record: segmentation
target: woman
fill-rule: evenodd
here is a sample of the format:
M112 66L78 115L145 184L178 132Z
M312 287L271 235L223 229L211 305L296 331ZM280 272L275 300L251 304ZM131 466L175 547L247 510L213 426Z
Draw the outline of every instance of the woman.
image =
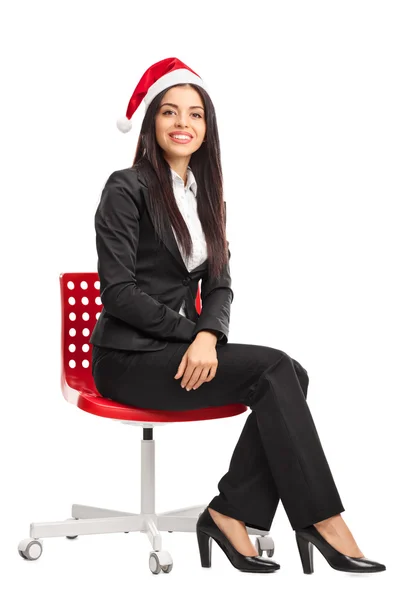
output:
M313 572L311 549L316 545L334 569L352 572L375 572L385 570L385 566L367 559L361 552L340 513L344 510L307 403L308 373L302 365L283 351L268 346L228 343L230 308L233 297L229 267L230 253L226 239L226 218L216 115L204 81L191 69L176 58L169 58L152 65L143 75L131 98L126 115L117 125L123 131L129 131L131 117L144 98L145 113L133 166L113 173L105 184L95 218L98 265L103 309L90 340L93 345L92 373L99 393L119 402L149 409L184 410L235 403L245 403L251 410L232 456L229 469L218 484L219 494L213 498L197 522L197 533L202 566L210 566L210 537L217 542L235 567L243 571L270 572L279 569L279 564L259 556L247 533L246 526L269 531L280 498L296 536L304 573ZM201 278L202 309L199 316L195 310L194 298Z

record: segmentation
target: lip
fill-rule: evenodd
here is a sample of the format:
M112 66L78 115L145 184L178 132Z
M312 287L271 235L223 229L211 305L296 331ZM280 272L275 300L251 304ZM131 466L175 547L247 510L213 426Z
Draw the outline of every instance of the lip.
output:
M169 134L169 136L172 142L176 144L185 145L189 144L192 140L192 136L191 138L190 135L188 139L174 139L172 136L172 134ZM182 135L181 133L180 135Z
M191 140L193 138L192 134L188 133L190 132L177 131L173 131L168 134L171 138L172 135L182 135L189 136Z

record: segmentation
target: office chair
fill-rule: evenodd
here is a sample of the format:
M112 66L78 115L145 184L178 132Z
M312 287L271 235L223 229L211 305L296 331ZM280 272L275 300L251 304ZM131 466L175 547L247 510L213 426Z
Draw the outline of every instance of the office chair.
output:
M92 346L88 342L95 323L100 314L102 304L99 292L100 285L97 272L83 273L61 273L60 278L62 324L61 345L61 382L62 392L66 400L82 410L97 416L117 420L124 424L140 426L144 429L141 443L141 513L126 512L76 504L72 505L72 518L63 521L43 523L30 523L30 537L21 541L18 547L19 555L28 560L36 560L42 555L43 545L41 538L66 536L70 540L81 535L139 531L147 534L153 549L149 557L149 566L152 574L168 573L172 570L173 562L170 553L162 548L161 531L176 532L195 532L197 519L207 504L188 507L161 513L155 513L155 442L153 438L153 426L186 421L197 421L230 417L247 411L247 405L237 403L224 406L181 411L149 410L127 406L101 396L95 386L91 371ZM258 534L255 545L261 557L264 551L271 557L274 552L274 543L268 532L247 527L248 534ZM201 307L200 283L196 298L196 310L200 315Z

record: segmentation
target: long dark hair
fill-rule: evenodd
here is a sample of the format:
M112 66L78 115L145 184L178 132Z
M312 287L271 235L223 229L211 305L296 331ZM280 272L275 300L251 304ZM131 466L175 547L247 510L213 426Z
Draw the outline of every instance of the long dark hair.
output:
M228 247L226 239L226 219L223 196L223 181L221 165L219 137L214 106L207 92L197 85L190 84L202 97L205 108L206 130L205 141L197 151L192 154L189 163L197 182L197 202L198 214L207 244L209 277L218 277L223 267L228 261ZM173 190L172 176L169 165L163 155L163 150L157 142L155 128L155 117L164 96L168 90L166 89L156 96L150 104L144 117L132 167L136 165L145 178L149 191L149 202L157 234L162 239L167 227L172 226L186 256L191 254L193 245L189 231L177 205ZM175 87L189 84L178 84L169 87Z

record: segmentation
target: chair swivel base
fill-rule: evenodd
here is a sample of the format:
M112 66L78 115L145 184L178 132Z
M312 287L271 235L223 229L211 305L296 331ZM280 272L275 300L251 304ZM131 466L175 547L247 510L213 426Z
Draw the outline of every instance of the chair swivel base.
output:
M170 553L162 548L161 531L176 532L195 532L198 518L207 505L201 505L160 513L132 513L75 504L72 507L72 518L63 521L43 523L31 523L30 528L30 537L21 541L18 547L19 552L22 557L29 560L36 560L41 556L43 548L42 538L59 537L74 538L81 535L130 532L139 532L147 534L153 549L149 557L149 567L152 573L157 574L162 571L167 573L172 570L173 562ZM268 556L272 556L274 551L274 542L266 532L247 527L248 534L260 534L256 542L260 557L265 550Z
M168 551L162 549L161 531L176 532L196 532L197 520L208 504L194 506L161 513L155 513L155 439L141 439L141 513L132 513L76 504L72 505L72 518L63 521L42 523L31 523L30 528L30 538L23 539L18 546L19 555L28 560L36 560L42 555L43 543L40 538L61 537L73 538L82 535L129 532L139 532L147 534L153 549L150 553L149 560L149 566L152 573L157 574L162 571L166 573L170 572L173 564L171 556ZM266 531L251 528L247 527L248 533L258 535L255 544L260 556L265 550L269 557L274 554L274 543Z

